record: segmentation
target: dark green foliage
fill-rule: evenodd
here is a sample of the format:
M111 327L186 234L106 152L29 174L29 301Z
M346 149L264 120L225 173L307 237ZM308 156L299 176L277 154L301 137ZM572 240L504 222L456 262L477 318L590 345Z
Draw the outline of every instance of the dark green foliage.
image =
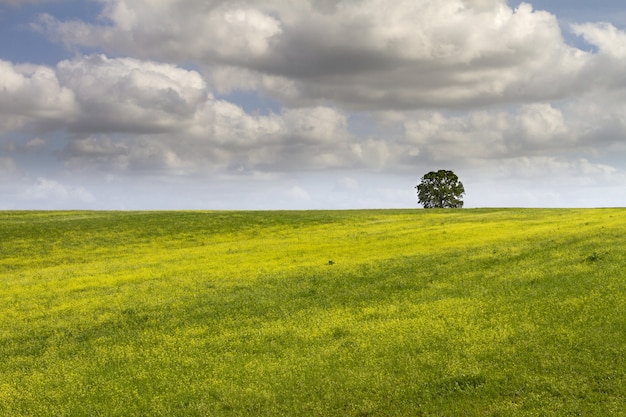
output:
M445 170L440 170L436 172L432 171L423 176L420 184L416 186L418 197L418 202L426 208L463 208L463 203L461 198L465 192L464 186L459 180L457 176L453 171Z
M589 262L596 262L600 260L600 256L598 253L594 252L593 254L588 256L586 259Z

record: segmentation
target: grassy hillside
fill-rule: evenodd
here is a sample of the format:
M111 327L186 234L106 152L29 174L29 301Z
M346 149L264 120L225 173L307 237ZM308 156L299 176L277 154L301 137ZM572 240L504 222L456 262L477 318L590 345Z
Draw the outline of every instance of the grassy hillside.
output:
M478 210L451 211L415 210L291 212L0 212L0 416L369 416L626 416L626 210Z

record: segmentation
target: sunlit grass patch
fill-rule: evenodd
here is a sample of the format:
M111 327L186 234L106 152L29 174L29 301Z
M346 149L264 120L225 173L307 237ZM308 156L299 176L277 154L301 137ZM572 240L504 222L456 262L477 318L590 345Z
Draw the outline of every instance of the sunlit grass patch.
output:
M408 210L287 212L0 212L0 383L0 415L227 415L387 416L392 415L620 415L626 407L626 313L625 248L626 211L618 209L592 210Z

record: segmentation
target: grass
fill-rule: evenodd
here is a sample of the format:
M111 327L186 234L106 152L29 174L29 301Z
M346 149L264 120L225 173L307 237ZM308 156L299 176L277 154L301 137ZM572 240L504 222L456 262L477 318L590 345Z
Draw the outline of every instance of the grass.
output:
M607 416L626 416L626 210L473 209L279 212L0 212L0 416Z

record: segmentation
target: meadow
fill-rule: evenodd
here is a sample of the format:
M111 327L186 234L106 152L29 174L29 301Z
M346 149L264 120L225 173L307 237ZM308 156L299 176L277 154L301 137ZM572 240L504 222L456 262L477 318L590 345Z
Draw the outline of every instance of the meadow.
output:
M227 212L0 212L0 416L603 416L626 416L626 209L467 209L459 210L410 210Z

